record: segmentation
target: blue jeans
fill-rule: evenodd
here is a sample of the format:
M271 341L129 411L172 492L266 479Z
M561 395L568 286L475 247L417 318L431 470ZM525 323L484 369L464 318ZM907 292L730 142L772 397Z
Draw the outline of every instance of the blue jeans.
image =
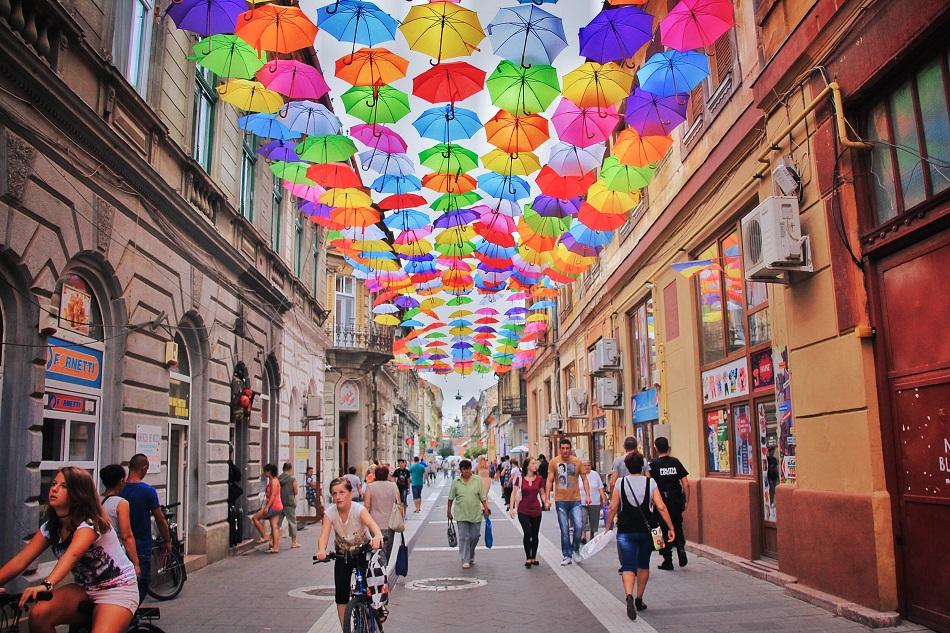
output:
M583 509L580 500L576 501L556 501L555 503L561 535L561 546L562 556L566 558L570 557L580 549L580 542L584 524ZM568 522L569 518L573 526L573 544L571 538L569 524Z
M648 570L653 547L652 536L648 533L617 533L616 538L618 553L622 571L635 573L639 570Z

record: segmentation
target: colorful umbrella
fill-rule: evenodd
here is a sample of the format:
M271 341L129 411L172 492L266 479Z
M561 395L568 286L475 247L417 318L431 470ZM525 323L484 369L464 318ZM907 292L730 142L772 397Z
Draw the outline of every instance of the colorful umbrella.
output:
M179 2L170 4L166 12L179 29L190 31L202 36L231 33L235 30L239 16L247 10L247 4L242 0L183 0Z
M681 51L704 48L712 45L734 25L734 9L732 0L680 0L659 24L662 45Z
M552 146L547 164L556 172L565 176L581 176L596 169L601 165L606 148L605 144L597 144L584 148L561 141Z
M500 109L490 120L485 123L487 141L504 152L515 153L532 151L549 139L548 120L538 114L518 116Z
M604 142L609 138L621 118L613 107L599 108L580 107L563 98L559 103L552 116L551 121L561 141L582 147L587 147Z
M591 205L587 203L583 203L580 208L577 217L579 222L592 229L601 230L613 230L618 228L624 224L627 220L627 213L613 213L601 212Z
M486 28L496 56L515 61L520 60L520 64L525 67L535 64L551 64L567 45L562 20L558 17L535 6L502 7Z
M371 170L375 171L383 175L392 175L403 176L415 173L415 166L412 161L407 155L400 153L389 153L373 151L364 151L359 154L361 165L364 171Z
M273 174L287 181L299 184L312 185L318 184L307 177L307 170L310 165L305 162L288 162L278 161L270 164L269 167Z
M372 47L377 44L395 39L395 34L398 23L394 18L374 4L363 0L340 0L333 6L320 7L316 13L318 26L337 40L343 42L352 42L354 47L357 43Z
M582 176L562 176L547 165L542 168L535 181L542 193L557 198L571 198L585 194L590 186L595 182L596 177L594 171Z
M540 159L532 152L507 153L497 148L480 157L484 168L499 174L508 175L526 176L533 173L541 168Z
M576 215L583 199L579 196L568 198L556 198L542 194L534 199L530 208L543 217L550 217L563 218Z
M667 97L661 97L637 87L627 100L625 117L628 125L644 135L667 135L680 124L686 120L686 110L689 98L689 94L679 94Z
M575 104L582 107L594 107L603 108L607 106L616 105L626 98L630 92L633 80L633 75L615 63L609 62L602 64L594 62L586 62L564 76L563 84L564 88L563 95Z
M255 113L238 118L238 126L246 132L256 135L263 138L275 139L283 141L299 138L301 133L291 130L280 123L275 114Z
M217 87L217 92L222 100L242 110L253 112L275 113L279 111L284 104L283 98L276 92L269 90L259 82L240 79L233 79L224 84Z
M438 64L413 78L413 95L432 103L453 103L466 99L481 91L484 85L485 77L485 72L466 62L452 62Z
M266 55L261 54L253 47L237 36L226 34L216 34L198 41L192 49L193 54L187 59L194 60L200 66L207 68L219 76L229 78L254 79L257 72L266 62ZM171 4L169 11L186 3L178 5Z
M337 59L335 63L335 75L340 79L354 86L377 86L391 83L406 76L409 64L408 60L384 48L363 48Z
M422 185L427 188L442 193L462 193L473 191L477 185L475 178L466 174L450 173L434 173L423 176Z
M372 200L369 195L357 188L335 188L327 190L320 198L319 202L329 206L343 209L365 207L372 204Z
M422 212L411 209L405 209L387 216L383 221L390 229L409 230L421 228L429 223L429 219L428 215Z
M379 209L388 210L407 209L424 205L426 204L426 200L422 196L415 194L408 193L406 194L398 194L389 196L378 202Z
M528 182L516 175L497 173L482 174L478 178L478 184L481 189L492 198L507 200L519 200L530 196L530 186Z
M444 58L462 57L474 53L485 35L475 11L447 2L435 2L435 3L412 6L399 28L405 37L410 49L420 52L435 58L437 64Z
M470 110L447 105L442 107L431 108L422 112L412 125L422 137L447 143L451 141L472 138L483 126L476 113Z
M686 52L672 50L657 53L650 57L637 72L637 78L642 89L662 97L671 97L678 94L689 94L709 73L708 59L704 54L692 51Z
M610 156L604 162L598 179L610 190L623 192L630 192L647 186L652 179L655 168L651 166L640 167L623 165L615 156Z
M252 9L238 16L235 34L259 50L280 53L291 53L301 49L312 47L318 30L316 26L307 18L299 8L268 4L261 7Z
M614 154L623 165L642 167L658 161L664 157L672 145L672 138L668 136L641 136L634 128L627 128L621 132L617 139L614 149Z
M398 133L383 125L359 124L349 129L349 136L372 148L377 151L391 153L403 153L407 150L408 146L406 142Z
M340 96L346 110L350 115L368 123L395 123L409 113L410 109L407 93L386 85L374 87L358 86L349 89Z
M258 148L257 153L269 160L291 162L299 161L299 157L294 149L297 144L291 141L277 140L272 140Z
M329 87L321 74L311 65L293 60L278 59L263 66L257 73L257 79L268 88L282 94L291 99L318 99L329 92Z
M604 10L597 15L584 27L579 30L580 55L597 62L622 61L631 58L645 44L652 39L653 29L653 16L639 9L632 7L623 7L618 9Z
M561 92L556 69L550 65L537 65L526 68L507 60L502 60L485 82L493 103L497 107L517 115L543 112Z
M441 143L419 153L420 163L425 167L439 173L463 173L478 168L478 158L476 153L461 146L451 143Z
M330 135L339 133L341 126L340 120L325 105L312 101L292 101L280 112L278 121L290 129L311 136Z
M350 165L343 163L332 162L328 163L318 163L310 166L307 172L309 178L324 187L331 188L357 188L362 187L362 181Z
M422 186L421 181L415 176L411 174L402 175L392 174L386 174L379 177L371 183L370 187L378 193L384 193L401 194L420 190Z
M344 162L356 153L356 148L352 140L345 136L337 135L308 136L297 148L297 152L303 160L319 163Z

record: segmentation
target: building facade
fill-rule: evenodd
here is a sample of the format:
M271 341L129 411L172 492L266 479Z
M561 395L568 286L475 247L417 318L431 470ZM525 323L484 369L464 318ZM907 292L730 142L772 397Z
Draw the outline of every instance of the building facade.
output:
M686 123L675 132L672 152L658 164L652 184L598 261L582 278L561 292L550 341L526 372L530 452L548 452L558 436L574 437L578 453L593 460L598 471L619 453L623 436L637 436L649 456L653 438L665 435L691 474L691 504L686 519L687 539L787 574L794 592L821 591L878 611L894 612L941 630L950 630L945 567L947 504L946 402L950 356L942 338L947 311L933 308L939 276L948 263L948 67L946 43L938 38L948 21L948 4L758 0L736 4L736 26L709 50L711 75L692 95ZM781 284L748 279L744 256L750 247L740 221L760 204L784 192L796 203L812 271L791 273ZM605 368L598 345L604 338L617 341L622 360L618 368ZM691 278L674 271L673 262L714 261ZM598 382L614 378L623 395L610 401ZM666 2L649 2L645 9L662 18ZM780 165L793 172L792 182L772 176Z

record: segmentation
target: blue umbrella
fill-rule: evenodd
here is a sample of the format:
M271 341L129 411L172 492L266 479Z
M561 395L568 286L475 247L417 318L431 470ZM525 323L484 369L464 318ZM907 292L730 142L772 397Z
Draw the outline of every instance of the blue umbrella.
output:
M504 200L516 201L530 196L530 186L527 181L518 176L503 175L495 173L483 174L477 178L479 188L486 193L489 197Z
M400 154L383 152L379 152L375 150L367 150L360 153L359 156L363 170L372 170L383 175L391 175L402 176L415 173L416 168L411 159L405 154Z
M556 4L559 0L518 0L520 4L531 4L540 5L548 3L552 4Z
M413 319L408 319L401 322L401 326L406 327L423 327L424 323L420 321Z
M679 94L688 94L709 75L708 58L702 53L691 51L684 52L673 50L669 50L652 55L636 73L641 88L660 97L672 97Z
M472 138L483 126L476 113L464 108L454 108L450 105L430 108L422 112L418 118L413 122L413 126L422 137L437 140L443 142Z
M593 247L603 246L609 242L613 236L613 231L602 231L591 229L585 225L575 221L573 225L562 237L570 236L575 241L580 244Z
M290 129L277 120L276 115L264 113L254 113L239 118L238 123L239 127L246 132L265 138L283 140L295 139L300 137L301 133Z
M534 303L530 306L529 310L539 310L551 308L555 308L555 304L551 301L546 300L542 300Z
M521 66L528 66L532 64L551 64L567 45L562 19L536 6L532 5L501 8L486 29L496 55L508 60L520 60Z
M382 175L372 182L371 188L378 193L405 193L422 190L422 183L415 175L406 175L402 176L396 175Z
M629 6L604 10L594 17L586 26L581 28L579 32L580 52L581 56L600 63L630 59L645 44L653 38L653 16L637 8Z
M273 140L258 148L257 152L269 160L289 162L296 162L300 161L299 157L295 150L296 146L296 142L277 140Z
M421 228L429 223L429 218L427 214L413 209L405 209L389 215L383 220L387 227L403 231L406 230L412 230Z
M372 47L379 43L394 40L398 22L391 16L372 3L361 0L340 0L336 5L321 7L317 12L317 23L322 30L341 42L348 42L364 44Z
M312 101L290 101L278 115L278 122L292 130L312 136L319 136L337 134L342 127L339 118L323 105Z
M581 196L564 199L556 198L545 195L538 195L531 204L531 208L541 216L546 217L554 217L563 218L569 216L576 215L583 200Z

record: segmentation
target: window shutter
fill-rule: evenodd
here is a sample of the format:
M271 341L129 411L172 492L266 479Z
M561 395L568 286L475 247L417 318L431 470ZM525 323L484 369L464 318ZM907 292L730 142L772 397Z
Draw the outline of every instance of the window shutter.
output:
M727 32L715 42L712 53L710 57L710 70L711 88L715 88L719 86L725 78L732 70L734 63L734 50L732 36L732 32Z
M702 114L704 107L703 101L704 101L702 82L690 94L686 112L686 129L691 128L696 119Z

